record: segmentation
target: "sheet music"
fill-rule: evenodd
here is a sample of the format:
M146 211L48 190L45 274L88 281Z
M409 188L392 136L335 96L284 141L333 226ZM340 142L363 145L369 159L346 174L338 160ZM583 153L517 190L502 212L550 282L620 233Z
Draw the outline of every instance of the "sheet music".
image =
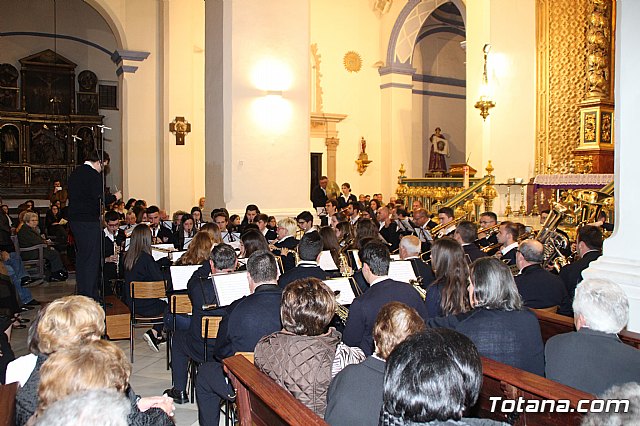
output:
M328 271L337 270L339 269L331 255L330 251L326 250L321 252L319 261L319 265L324 271Z
M174 250L174 248L173 244L154 244L156 245L152 245L152 253L151 253L155 261L159 261L158 260L169 256L169 252L167 250L172 249L170 250ZM159 249L161 250L156 250Z
M172 285L173 290L186 290L188 281L192 276L195 271L201 267L201 265L186 265L184 266L171 266L170 270Z
M410 261L391 261L389 268L389 277L397 281L407 282L407 283L411 280L415 280L416 276Z
M227 306L234 302L234 301L250 294L248 275L246 271L233 273L214 275L212 279L218 302L218 306Z
M187 250L190 244L193 239L193 237L188 237L184 239L183 249Z
M351 285L350 279L345 277L346 278L339 278L327 280L323 281L331 290L336 291L341 291L337 297L337 302L343 305L350 305L355 298Z
M401 259L399 254L391 254L391 260L394 261L400 261Z
M173 262L175 262L181 258L186 252L186 250L182 251L176 251L169 253L169 259Z
M362 265L363 266L359 256L359 250L355 249L351 251L353 255L354 259L356 263L357 269L362 269Z

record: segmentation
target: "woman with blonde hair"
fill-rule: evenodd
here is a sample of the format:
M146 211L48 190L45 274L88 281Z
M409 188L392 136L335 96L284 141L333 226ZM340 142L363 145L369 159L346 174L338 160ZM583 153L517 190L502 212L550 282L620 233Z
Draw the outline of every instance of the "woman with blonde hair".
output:
M212 241L213 246L223 243L222 235L220 229L217 224L211 222L207 222L202 224L204 225L200 228L200 232L205 232L209 236ZM192 242L191 244L193 244L193 240Z
M210 258L213 242L208 232L201 230L194 237L187 250L174 264L177 265L198 265ZM211 225L218 227L214 224L210 223L204 226Z
M45 307L37 327L38 339L38 357L34 369L23 387L19 388L16 398L16 426L23 426L36 411L41 368L51 354L73 348L78 348L99 340L105 332L105 315L103 309L93 299L83 296L75 295L57 299ZM133 404L137 401L137 406L134 410L140 424L156 424L144 422L148 419L152 419L155 415L153 411L149 412L148 408L163 401L162 397L155 397L139 398L129 386L127 393Z
M276 230L277 240L272 244L269 247L275 256L280 256L283 264L283 273L295 267L296 265L296 258L294 252L299 242L300 241L294 237L298 228L296 220L290 217L286 217L277 222Z

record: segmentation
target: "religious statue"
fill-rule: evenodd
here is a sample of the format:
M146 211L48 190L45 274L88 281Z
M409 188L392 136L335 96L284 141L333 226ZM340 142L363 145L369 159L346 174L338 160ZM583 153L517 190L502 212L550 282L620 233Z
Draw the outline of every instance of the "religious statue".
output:
M438 126L430 137L429 171L432 173L446 173L447 168L445 156L450 157L448 142L441 133L441 130Z

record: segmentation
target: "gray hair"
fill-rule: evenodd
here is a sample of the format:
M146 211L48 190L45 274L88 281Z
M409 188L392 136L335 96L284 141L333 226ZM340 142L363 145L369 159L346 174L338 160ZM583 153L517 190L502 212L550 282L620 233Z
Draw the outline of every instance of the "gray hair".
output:
M612 408L601 412L591 412L583 419L582 426L619 426L636 422L640 413L640 384L635 382L631 382L618 386L614 386L607 390L601 397L604 400L618 400L617 403L613 401L609 407L605 403L605 407ZM624 408L624 400L628 400L628 409L626 413L621 410L616 413L614 408Z
M530 239L522 242L519 246L519 250L523 257L527 262L534 263L542 263L544 260L544 247L541 242L536 240Z
M269 283L275 283L277 279L277 274L278 272L276 260L274 256L271 252L264 250L260 250L251 254L247 262L246 268L248 273L256 284Z
M400 247L405 249L409 255L419 255L421 251L421 242L416 236L410 235L402 238L399 243Z
M575 315L582 315L585 321L585 326L591 329L607 333L617 333L624 328L628 321L629 313L629 306L627 296L620 286L609 280L605 279L585 279L576 288L573 308Z
M128 426L128 416L131 410L131 402L122 394L114 390L100 389L73 394L50 405L36 420L34 424L40 426Z
M476 260L471 266L471 277L473 281L476 303L475 308L480 307L509 311L521 310L523 305L512 274L508 266L503 262L494 257L484 257Z

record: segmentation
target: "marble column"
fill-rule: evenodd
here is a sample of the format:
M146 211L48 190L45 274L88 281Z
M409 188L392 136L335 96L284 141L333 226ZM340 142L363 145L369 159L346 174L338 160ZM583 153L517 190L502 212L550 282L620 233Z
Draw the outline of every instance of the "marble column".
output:
M630 305L630 316L628 330L640 332L640 251L638 247L640 239L640 227L637 223L640 204L638 185L640 178L640 168L637 163L640 156L640 145L637 140L637 136L640 132L640 105L637 101L640 97L640 81L636 73L640 66L640 51L637 47L637 41L640 37L640 2L633 0L617 0L616 60L615 93L615 128L616 138L615 161L615 218L616 228L612 236L605 241L603 255L582 273L584 278L608 278L622 286L628 296Z

